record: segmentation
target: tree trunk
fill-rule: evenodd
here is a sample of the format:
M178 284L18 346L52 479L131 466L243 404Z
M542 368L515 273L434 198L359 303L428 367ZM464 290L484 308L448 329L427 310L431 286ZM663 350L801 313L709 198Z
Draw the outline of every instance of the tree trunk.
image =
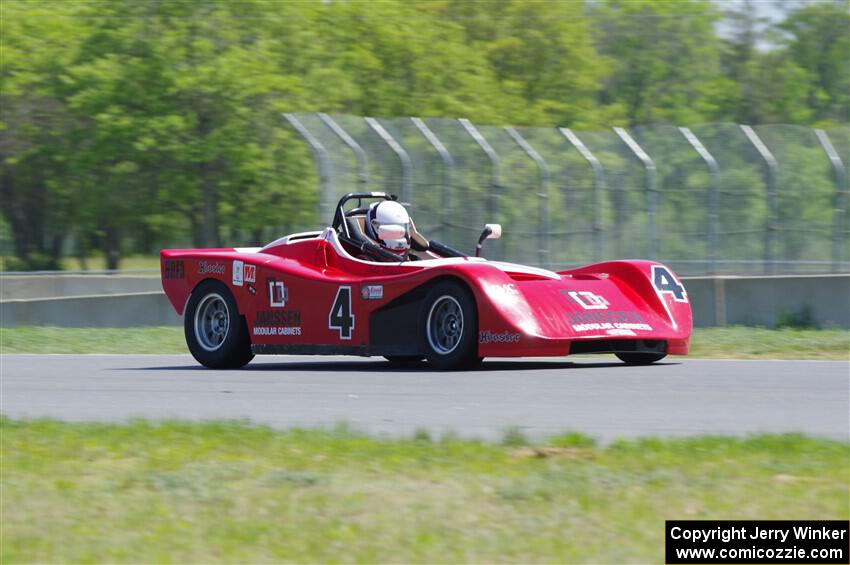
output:
M201 185L203 213L203 222L202 226L204 247L220 247L217 208L217 189L215 181L215 170L214 161L209 158L199 164L199 176ZM199 108L198 113L197 135L199 139L206 139L212 131L212 119L208 112Z
M106 266L107 270L116 270L119 268L120 256L120 230L112 225L106 227L104 241L106 260Z
M62 254L62 249L64 241L64 237L60 234L56 234L52 237L50 253L51 259L51 267L54 269L60 269L60 262Z
M86 271L88 270L87 257L88 248L87 241L87 235L83 230L78 234L76 252L77 250L77 257L81 270Z
M219 236L217 212L217 199L216 188L211 169L211 163L202 163L200 166L200 171L203 206L203 239L204 247L219 247Z
M186 214L190 224L190 229L193 247L198 248L203 247L203 236L201 226L198 220L198 216L197 212L193 210Z
M29 239L29 232L20 201L14 189L12 175L9 167L3 167L2 177L0 175L0 201L5 212L5 217L10 224L12 229L13 242L16 256L23 261L28 261L30 256L31 246Z

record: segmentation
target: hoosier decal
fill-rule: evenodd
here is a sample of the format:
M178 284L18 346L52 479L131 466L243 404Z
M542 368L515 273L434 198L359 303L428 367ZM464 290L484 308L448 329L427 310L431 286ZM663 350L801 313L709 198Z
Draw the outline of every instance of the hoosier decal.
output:
M224 275L226 268L224 264L215 262L203 261L199 261L198 272L200 274L213 274Z
M518 343L520 339L520 334L507 331L501 332L494 332L487 330L479 331L479 344L500 343Z

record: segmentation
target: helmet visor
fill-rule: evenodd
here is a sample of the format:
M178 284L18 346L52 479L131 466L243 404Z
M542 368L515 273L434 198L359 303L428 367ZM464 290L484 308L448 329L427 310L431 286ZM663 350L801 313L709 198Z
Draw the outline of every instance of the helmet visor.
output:
M372 224L376 234L380 240L384 241L402 239L409 239L410 235L410 224L408 223L403 224L395 223L381 223L373 220Z

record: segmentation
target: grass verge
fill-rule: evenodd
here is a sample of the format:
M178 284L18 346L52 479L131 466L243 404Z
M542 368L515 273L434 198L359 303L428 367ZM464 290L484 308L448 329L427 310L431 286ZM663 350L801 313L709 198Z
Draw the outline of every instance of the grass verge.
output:
M145 354L171 354L188 353L181 327L98 328L69 328L30 326L30 327L0 328L0 352L5 353L95 353L118 354L126 353Z
M107 269L107 264L105 256L101 254L87 257L84 264L80 262L78 258L74 257L63 257L60 261L60 266L63 271L101 271ZM156 255L135 255L122 257L119 263L119 270L134 270L147 269L160 270L160 259L158 254ZM0 256L0 270L4 271L8 269L14 270L19 267L20 263L15 257L7 256ZM60 270L57 274L61 274Z
M730 327L695 330L691 342L691 357L702 358L787 359L850 360L850 332L843 330L786 329L774 330L759 328ZM182 327L168 327L113 329L104 328L78 329L47 327L20 327L16 328L0 328L0 350L4 353L149 353L159 354L187 353Z
M785 328L776 330L763 328L735 327L715 328L695 329L692 337L690 356L697 358L783 359L797 359L850 360L850 331L837 329L825 330Z
M354 434L344 428L331 431L277 430L234 422L192 423L71 424L3 419L2 424L2 562L252 562L275 561L322 562L654 562L663 558L664 519L848 519L848 444L793 435L624 441L601 448L579 433L553 438L546 447L523 447L513 431L502 445L447 438L432 440L425 432L404 440L373 439Z

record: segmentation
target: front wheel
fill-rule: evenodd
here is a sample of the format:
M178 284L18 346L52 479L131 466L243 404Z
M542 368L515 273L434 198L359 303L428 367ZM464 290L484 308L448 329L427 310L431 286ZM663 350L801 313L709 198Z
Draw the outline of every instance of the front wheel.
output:
M239 368L248 363L253 357L249 335L245 321L239 314L236 302L226 285L218 281L210 280L203 282L194 289L188 302L184 316L184 332L188 347L194 358L203 365L210 368Z
M648 365L661 360L667 356L663 353L616 353L615 355L622 361L628 365Z
M423 341L422 347L429 364L436 369L445 370L454 370L471 368L480 361L477 352L477 344L478 324L476 303L470 292L463 284L453 281L445 281L436 284L428 293L424 301L420 319Z

